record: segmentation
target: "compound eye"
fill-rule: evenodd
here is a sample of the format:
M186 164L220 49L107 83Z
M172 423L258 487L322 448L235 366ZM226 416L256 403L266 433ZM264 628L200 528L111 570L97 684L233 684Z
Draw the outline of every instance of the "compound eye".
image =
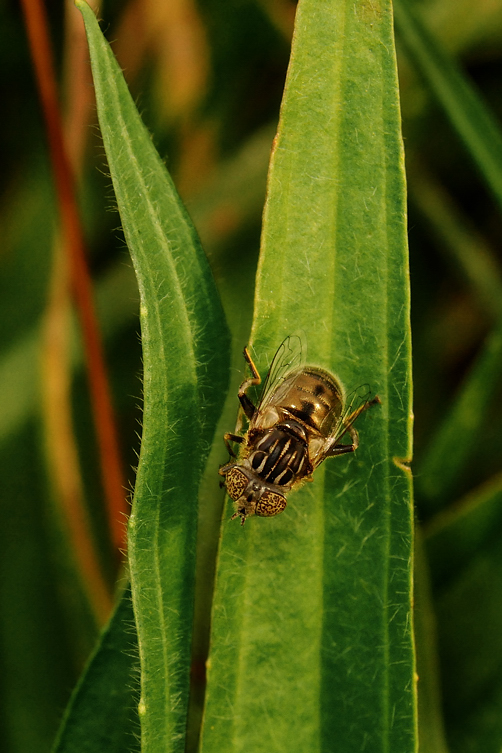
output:
M225 477L225 484L229 495L234 501L240 499L249 483L249 479L242 471L237 468L231 468Z
M285 508L287 503L285 498L283 495L269 491L265 491L256 505L255 510L255 514L259 516L268 517L274 516L282 512Z

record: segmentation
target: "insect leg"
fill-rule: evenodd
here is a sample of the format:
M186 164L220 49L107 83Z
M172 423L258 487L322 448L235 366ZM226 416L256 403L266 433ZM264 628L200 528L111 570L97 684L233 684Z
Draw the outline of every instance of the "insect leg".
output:
M349 427L353 424L360 414L372 406L377 404L381 404L381 400L377 395L373 398L365 402L349 415L345 418L344 423L348 425L348 430L350 431Z
M337 444L337 441L325 452L325 457L331 457L348 453L353 452L359 447L359 435L353 424L361 413L370 407L376 404L381 404L381 400L377 395L374 398L365 402L344 419L345 430L343 434L348 433L352 440L352 444L348 445ZM339 434L340 439L343 435Z
M352 440L352 444L346 445L339 444L335 443L326 453L325 457L332 457L348 453L354 452L358 448L359 444L359 436L357 430L353 426L349 426L347 430Z
M326 455L326 457L332 457L353 452L355 451L356 447L353 444L349 445L335 445Z
M240 516L241 518L241 526L245 524L246 516L245 510L246 509L242 508L238 510L231 516L230 521L231 519L231 521L235 519Z
M224 438L224 442L229 453L232 457L236 458L237 456L233 448L230 443L232 442L241 443L244 441L244 437L231 433L225 433Z
M255 385L259 385L261 382L261 378L248 350L246 346L244 349L244 357L250 367L253 376L243 381L239 389L238 396L245 414L249 420L252 420L256 412L256 409L252 402L246 394L246 393L250 386Z

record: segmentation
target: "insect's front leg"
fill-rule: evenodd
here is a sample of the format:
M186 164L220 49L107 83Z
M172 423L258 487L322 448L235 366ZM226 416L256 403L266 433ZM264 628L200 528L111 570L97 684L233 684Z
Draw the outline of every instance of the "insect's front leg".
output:
M225 433L224 438L224 442L227 449L229 453L232 457L236 458L237 456L231 444L233 442L240 444L244 442L244 437L231 433Z
M257 369L252 359L247 347L244 347L244 357L249 365L253 376L243 381L239 388L238 397L245 414L250 422L256 414L256 408L246 393L249 388L253 385L259 385L261 382L261 378Z

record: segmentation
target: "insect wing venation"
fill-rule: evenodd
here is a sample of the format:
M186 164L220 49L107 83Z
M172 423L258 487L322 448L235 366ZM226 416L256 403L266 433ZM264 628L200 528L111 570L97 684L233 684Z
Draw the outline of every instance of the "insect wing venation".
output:
M285 378L292 372L298 370L304 362L306 355L306 348L300 335L291 335L285 338L275 354L265 379L258 406L258 412L264 410Z

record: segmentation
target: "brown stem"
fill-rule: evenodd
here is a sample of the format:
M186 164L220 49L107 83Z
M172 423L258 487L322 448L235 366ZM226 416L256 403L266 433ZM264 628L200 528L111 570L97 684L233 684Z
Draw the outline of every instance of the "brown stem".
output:
M74 296L82 328L91 398L100 456L103 483L107 502L110 531L114 547L119 551L125 547L125 516L128 512L117 439L102 350L93 303L91 283L87 265L83 236L76 202L73 176L64 146L62 123L59 108L45 8L41 0L21 0L40 98L46 126L52 165L60 209L64 245L70 256L70 271Z

